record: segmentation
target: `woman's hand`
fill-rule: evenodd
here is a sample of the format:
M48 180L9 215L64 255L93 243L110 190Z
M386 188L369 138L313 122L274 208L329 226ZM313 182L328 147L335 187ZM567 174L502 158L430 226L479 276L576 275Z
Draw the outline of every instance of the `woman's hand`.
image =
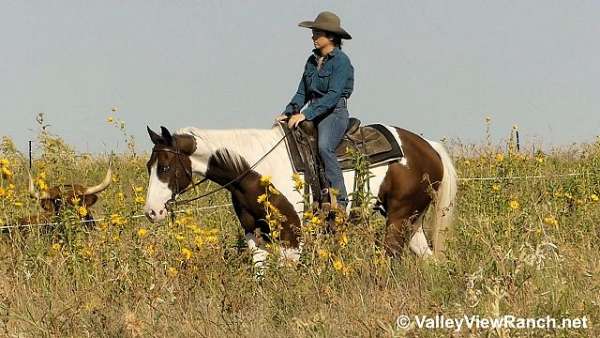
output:
M282 115L278 115L275 120L276 122L280 122L288 119L289 118L288 115L284 114L280 114Z
M300 114L296 114L292 115L288 121L288 127L291 128L296 128L299 124L301 122L305 120L306 118L304 114L302 113L298 113Z

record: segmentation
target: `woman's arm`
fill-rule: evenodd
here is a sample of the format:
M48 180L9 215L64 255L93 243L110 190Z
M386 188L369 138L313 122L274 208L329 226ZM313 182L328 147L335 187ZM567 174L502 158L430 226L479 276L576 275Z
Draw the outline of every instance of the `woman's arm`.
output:
M293 114L295 112L299 112L306 102L306 91L307 93L305 82L304 75L303 75L298 86L297 92L293 97L290 103L285 108L284 114L289 115Z
M296 94L293 97L291 101L286 107L283 114L290 115L295 112L299 112L304 106L307 103L308 99L307 97L308 89L306 85L306 76L305 78L306 71L310 58L310 56L305 65L303 74L300 80Z

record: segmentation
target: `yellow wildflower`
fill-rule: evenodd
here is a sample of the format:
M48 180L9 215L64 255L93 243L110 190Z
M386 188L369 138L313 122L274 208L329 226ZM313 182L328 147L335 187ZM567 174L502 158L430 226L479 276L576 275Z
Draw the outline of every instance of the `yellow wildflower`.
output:
M599 195L593 194L591 194L590 197L591 200L595 202L599 201L600 199L598 196Z
M316 225L320 225L321 223L321 219L316 216L313 216L310 221L312 223Z
M125 197L123 193L122 192L118 192L120 193L117 193L117 198L121 201L123 201Z
M319 257L323 259L328 259L330 257L330 253L325 249L319 249L318 252Z
M201 230L197 224L189 224L191 225L187 225L187 228L191 230L192 232L196 234L201 233Z
M59 251L61 248L61 244L59 243L54 243L51 245L51 249L54 251Z
M139 196L135 198L135 202L139 204L143 204L145 202L145 198L141 196Z
M304 219L308 220L313 218L313 212L311 211L306 211L303 215Z
M280 193L277 189L272 186L269 186L269 192L274 195L279 195Z
M301 177L298 173L294 173L292 176L292 179L294 183L294 189L299 191L300 190L304 188L304 183Z
M213 245L218 243L218 237L214 235L208 235L210 236L206 236L206 238L205 238L207 243Z
M186 238L183 235L179 234L178 233L175 237L176 240L180 242L184 240Z
M271 181L271 177L267 175L264 175L260 177L260 182L262 186L267 186L269 185Z
M90 258L94 256L94 251L92 247L90 246L86 246L88 247L83 248L80 253L83 256L87 258Z
M203 238L200 236L195 236L194 241L194 245L195 243L196 247L201 248L203 246L204 242Z
M339 241L340 246L345 247L346 247L349 241L347 236L344 232L341 237Z
M21 202L16 201L18 202L14 202L14 206L18 207L22 207L23 205L23 203Z
M80 217L84 217L88 215L88 211L86 207L84 206L80 206L77 210Z
M464 165L466 166L470 166L471 162L469 160L465 160L467 161L464 161Z
M43 179L39 178L38 179L36 183L39 188L39 189L44 191L48 189L48 185L47 184Z
M150 244L148 246L147 244L145 251L147 255L152 256L155 254L155 250L154 245Z
M539 156L537 158L536 156L536 161L540 164L542 164L544 162L544 158Z
M340 259L336 259L333 263L333 266L336 271L340 271L344 268L344 264L343 263Z
M178 273L178 271L177 269L173 267L169 267L168 269L167 267L167 275L172 278L176 277Z
M334 196L332 197L337 197L339 195L339 191L337 189L333 188L329 188L331 193Z
M504 154L500 153L498 153L495 158L497 162L502 162L504 159Z
M10 163L8 159L4 158L3 158L1 159L0 160L0 166L7 167L5 166L9 166Z
M564 197L568 199L572 199L573 197L570 193L566 192L568 193L564 193Z
M501 188L499 184L493 184L492 187L492 191L496 192L500 191Z
M128 222L125 218L118 214L112 214L111 217L111 224L119 226L120 225L124 225L128 223Z
M111 116L110 115L107 119L108 124L109 123L113 123L114 122L114 118Z
M519 202L515 200L511 200L509 203L510 208L514 210L518 209L520 206Z
M143 228L139 228L137 232L138 237L142 238L146 236L148 232L147 229Z
M2 187L0 187L0 198L5 196L6 194L6 192L4 188Z
M5 179L9 179L13 177L13 174L11 170L6 167L3 166L1 172L2 170L2 175Z
M265 202L267 198L267 195L266 194L262 194L258 196L257 201L257 202L261 204Z
M145 189L142 187L134 187L134 191L137 193L139 193L143 191Z
M544 218L543 221L545 224L554 226L558 226L558 222L554 216L548 216Z
M275 230L271 232L271 238L275 240L278 239L280 234L279 231Z
M191 259L192 255L192 251L189 249L184 247L184 248L181 249L181 254L183 257L183 258L187 260Z
M339 214L335 216L335 220L334 221L336 225L342 225L345 221L345 216L340 214Z

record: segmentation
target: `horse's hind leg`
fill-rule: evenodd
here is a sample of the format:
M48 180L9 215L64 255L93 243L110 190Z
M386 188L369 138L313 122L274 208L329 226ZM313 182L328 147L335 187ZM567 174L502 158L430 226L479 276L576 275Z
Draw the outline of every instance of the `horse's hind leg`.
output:
M414 219L407 210L397 210L389 212L386 222L386 227L387 229L384 240L384 246L387 253L393 256L399 256L402 252L407 240L414 232L412 226Z
M426 213L421 213L421 215L417 218L413 224L413 228L417 228L413 235L409 243L409 247L417 256L422 257L427 257L432 255L433 253L429 245L423 230L423 219Z
M408 239L410 239L409 244L409 248L419 257L426 257L432 255L432 253L422 227L422 221L425 214L424 212L419 212L407 217L406 214L398 213L391 214L386 220L387 230L384 241L384 245L389 255L398 256L402 251Z

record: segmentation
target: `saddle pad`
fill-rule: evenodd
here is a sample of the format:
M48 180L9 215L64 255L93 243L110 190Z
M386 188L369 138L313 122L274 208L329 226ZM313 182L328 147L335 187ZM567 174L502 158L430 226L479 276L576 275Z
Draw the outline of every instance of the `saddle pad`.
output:
M372 124L360 127L357 131L351 134L346 134L340 144L336 149L337 158L342 170L349 170L354 169L351 157L348 150L355 149L364 153L368 156L371 168L385 163L400 160L404 156L401 146L392 133L396 129L380 124ZM291 159L292 164L296 172L305 172L305 166L298 149L298 145L293 137L287 137L285 140L286 146Z

